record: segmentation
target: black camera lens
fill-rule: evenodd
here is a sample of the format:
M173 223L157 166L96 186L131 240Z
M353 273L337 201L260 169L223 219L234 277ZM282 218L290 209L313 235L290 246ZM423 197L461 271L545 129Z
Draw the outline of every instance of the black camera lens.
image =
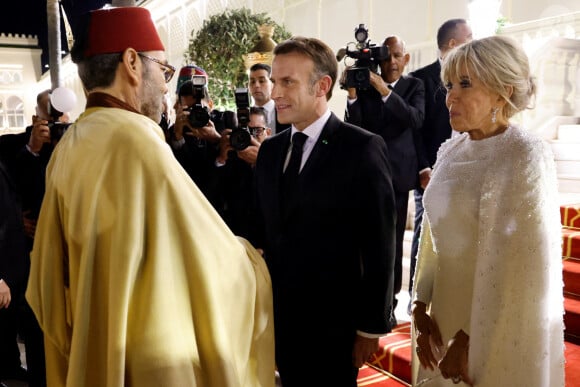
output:
M246 149L251 143L251 135L246 128L238 128L231 131L230 137L230 144L232 148L238 151Z
M208 125L210 118L210 113L207 108L197 104L185 110L190 112L188 117L189 125L194 128L200 128Z

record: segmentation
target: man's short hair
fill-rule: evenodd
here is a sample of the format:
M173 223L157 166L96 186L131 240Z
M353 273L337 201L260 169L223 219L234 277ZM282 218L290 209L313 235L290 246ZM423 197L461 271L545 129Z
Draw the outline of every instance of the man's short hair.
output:
M267 123L267 115L266 111L263 107L253 106L251 107L250 108L250 115L260 115L264 118L264 122Z
M252 72L260 70L265 70L270 77L271 73L271 66L267 64L261 63L257 63L253 65L252 65L250 69L250 72Z
M314 62L314 71L310 79L312 84L325 75L331 76L332 83L326 96L327 100L331 98L333 89L337 78L338 64L334 53L331 48L319 39L296 36L278 44L274 50L274 55L278 55L294 53L298 53L308 57Z
M456 34L456 28L458 24L467 24L466 20L461 18L452 19L448 20L442 24L438 30L437 35L437 42L439 49L444 49L451 39L455 38Z

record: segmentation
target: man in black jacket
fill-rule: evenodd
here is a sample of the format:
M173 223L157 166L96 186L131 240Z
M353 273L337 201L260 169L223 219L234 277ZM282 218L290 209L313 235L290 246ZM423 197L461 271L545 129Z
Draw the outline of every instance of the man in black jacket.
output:
M402 288L402 268L403 242L408 208L409 192L417 185L419 168L416 148L419 128L423 125L425 89L421 80L403 75L404 69L410 58L403 40L395 35L386 38L383 44L389 48L388 58L379 62L380 74L370 72L370 83L372 87L365 89L348 88L348 97L345 121L359 126L383 137L387 145L389 160L392 170L397 212L393 308L391 316L392 324L397 323L394 313L397 303L396 295Z
M441 144L451 137L452 131L449 120L449 113L445 103L446 91L440 77L441 67L441 61L451 49L472 39L472 30L464 19L450 19L441 25L437 34L437 42L440 53L440 57L433 63L415 71L411 75L422 80L425 87L425 118L424 123L420 129L420 133L417 150L420 168L419 177L419 186L414 190L415 202L415 212L414 233L411 252L409 294L412 290L414 273L423 213L422 195L430 179L431 169L435 163L438 150Z
M290 128L268 139L261 145L255 170L258 213L262 221L265 239L255 241L255 245L262 248L272 279L275 322L276 360L284 387L309 386L355 387L358 370L378 348L379 337L390 331L388 316L391 307L394 245L394 198L386 146L381 137L342 121L330 112L327 104L337 77L337 61L331 49L318 39L295 37L279 44L275 49L272 68L273 96L280 122L293 124ZM324 349L324 361L332 365L332 372L312 373L310 362L305 359L313 343L320 343Z
M17 315L20 296L25 285L25 279L26 253L22 217L19 201L15 186L4 164L0 160L0 215L0 264L0 380L15 379L23 379L24 370L21 366L19 349L17 343Z

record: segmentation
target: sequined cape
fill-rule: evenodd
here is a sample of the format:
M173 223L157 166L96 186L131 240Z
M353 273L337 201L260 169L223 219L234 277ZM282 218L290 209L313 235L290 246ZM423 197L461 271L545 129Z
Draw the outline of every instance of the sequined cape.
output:
M477 386L494 387L500 386L555 387L564 385L563 308L560 222L557 201L557 184L553 156L547 144L525 131L512 126L502 134L479 141L472 140L465 134L447 141L440 149L431 180L424 196L425 213L415 280L414 298L431 306L431 314L440 326L445 344L458 330L463 329L469 336L469 373ZM444 380L438 372L420 371L414 358L415 381L430 380L425 386L454 386L450 380Z
M27 298L45 334L48 386L205 386L274 386L273 322L270 278L263 260L250 245L234 236L175 159L158 125L146 117L121 108L88 108L68 130L57 146L47 169L46 192L36 232Z

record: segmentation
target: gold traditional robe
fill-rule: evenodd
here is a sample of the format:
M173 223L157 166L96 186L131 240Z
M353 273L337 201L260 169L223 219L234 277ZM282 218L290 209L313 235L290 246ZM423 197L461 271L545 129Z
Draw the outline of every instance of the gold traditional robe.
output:
M147 117L123 109L91 107L70 127L57 146L47 169L46 192L39 219L31 261L31 272L26 296L45 334L48 386L97 386L274 386L274 356L271 284L267 269L260 255L245 241L235 237L175 159L158 125Z

